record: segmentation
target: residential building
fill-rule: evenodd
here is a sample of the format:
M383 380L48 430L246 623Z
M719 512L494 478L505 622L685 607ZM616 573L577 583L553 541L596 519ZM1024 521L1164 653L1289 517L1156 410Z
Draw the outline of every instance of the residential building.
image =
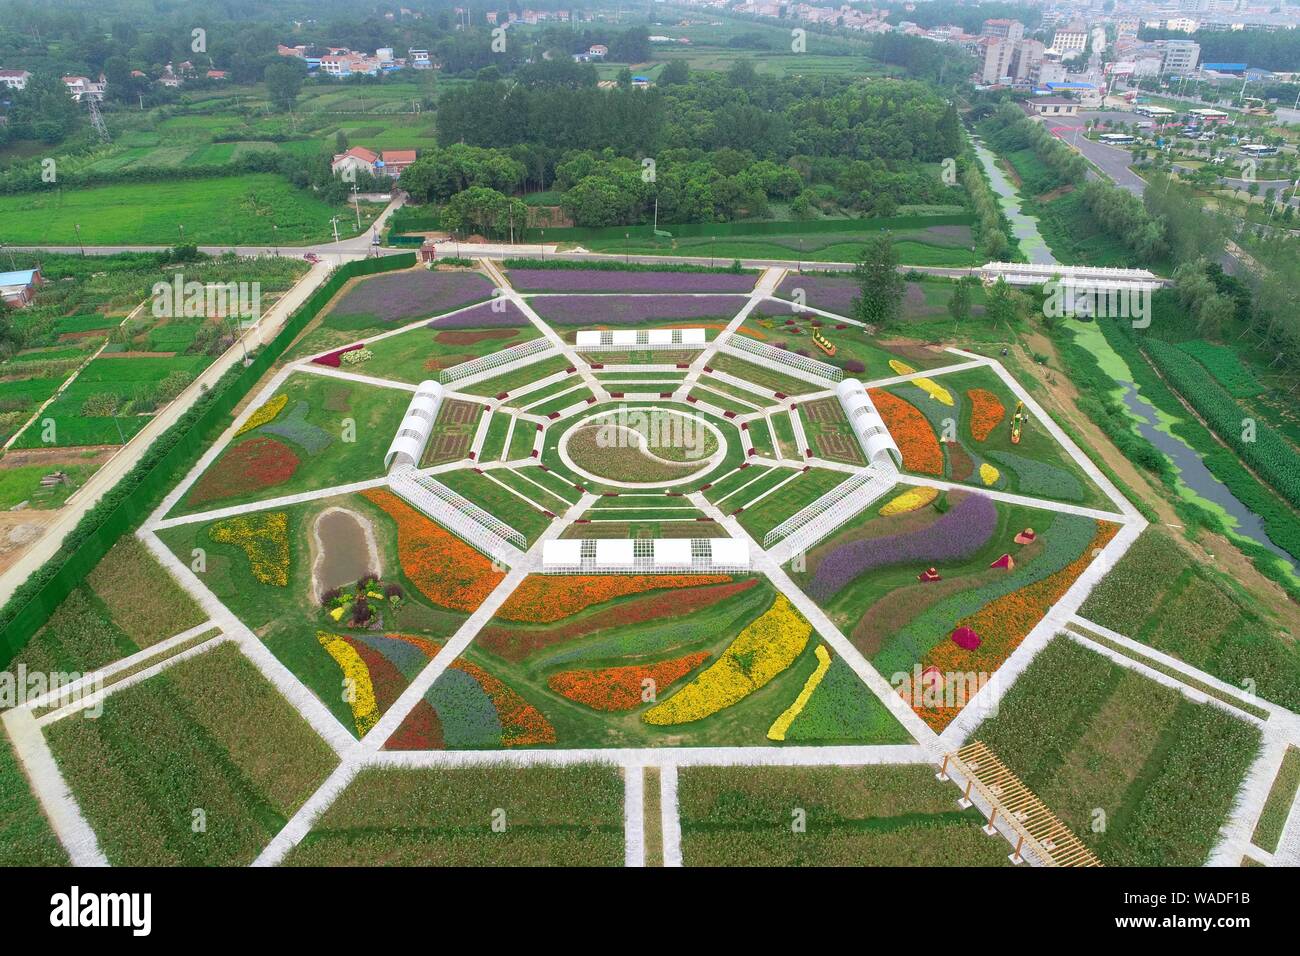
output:
M432 68L428 49L408 49L408 62L413 69L419 70Z
M20 70L0 69L0 85L8 89L17 90L24 90L31 75L29 71L25 70Z
M333 155L331 166L331 171L335 176L350 169L355 173L362 172L372 174L376 173L376 164L380 162L380 156L376 153L363 147L352 147L345 152Z
M28 270L22 270L0 273L0 300L11 307L23 307L30 303L35 296L36 289L42 282L40 268Z
M1162 59L1162 70L1163 74L1182 75L1187 75L1195 72L1199 61L1200 49L1199 43L1189 40L1170 40L1166 41L1157 41L1157 46L1163 46Z
M993 37L1015 41L1022 39L1024 35L1024 24L1016 20L998 18L984 21L981 30L981 36Z
M65 85L75 101L80 102L84 99L103 100L105 84L102 78L97 82L81 76L66 76L62 78Z
M396 179L405 169L415 162L418 153L413 149L406 150L382 150L380 160L375 169L376 174L381 173Z
M1086 49L1089 37L1087 26L1079 21L1075 21L1062 28L1058 28L1053 35L1051 48L1059 53L1081 52Z

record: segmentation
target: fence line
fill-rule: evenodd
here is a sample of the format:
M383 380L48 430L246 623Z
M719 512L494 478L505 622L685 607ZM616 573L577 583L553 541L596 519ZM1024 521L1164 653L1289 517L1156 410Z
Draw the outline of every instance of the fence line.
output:
M726 341L721 350L732 354L741 353L738 357L747 358L756 357L764 361L777 363L802 373L801 377L812 376L830 383L839 382L843 377L843 370L836 366L805 356L758 342L743 335L733 334Z
M516 362L535 357L554 349L553 343L542 337L475 359L467 361L440 371L439 382L445 385L457 380L464 379Z

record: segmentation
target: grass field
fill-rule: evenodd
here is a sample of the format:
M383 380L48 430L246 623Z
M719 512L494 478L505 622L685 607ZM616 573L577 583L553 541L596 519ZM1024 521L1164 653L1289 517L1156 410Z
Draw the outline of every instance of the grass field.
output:
M1108 866L1197 866L1204 863L1236 798L1238 788L1260 744L1259 730L1211 705L1191 703L1176 691L1157 684L1064 638L1057 638L1037 656L1002 701L998 715L982 723L972 735L989 746Z
M264 245L328 241L333 237L330 218L339 215L342 230L355 221L349 207L327 205L273 174L251 174L246 176L113 185L66 191L18 194L0 197L0 217L5 223L5 240L12 244L79 245L75 225L80 225L80 241L88 245L175 245L183 241L200 245ZM363 210L363 226L373 210Z
M846 221L844 232L801 234L792 233L745 237L710 238L702 237L642 239L630 242L622 238L585 240L576 244L592 252L662 255L707 256L723 265L734 259L771 259L813 262L852 262L860 259L869 238ZM954 239L945 234L920 229L899 232L894 235L894 246L901 262L907 265L963 268L977 264L969 236Z
M111 696L98 720L72 716L53 725L46 734L52 753L110 862L119 865L242 865L250 862L336 764L336 757L233 644L225 644Z
M293 374L270 401L284 397L283 410L272 420L235 438L201 476L178 506L179 514L328 487L382 474L384 454L410 402L409 392L379 388L308 373Z
M680 770L678 795L681 818L683 864L689 866L1009 866L1005 842L983 835L978 810L957 808L955 787L935 780L932 767L918 766L822 767L690 767Z
M372 768L363 770L285 860L288 866L621 866L624 858L623 781L617 768L581 765L565 767L480 767L449 770Z

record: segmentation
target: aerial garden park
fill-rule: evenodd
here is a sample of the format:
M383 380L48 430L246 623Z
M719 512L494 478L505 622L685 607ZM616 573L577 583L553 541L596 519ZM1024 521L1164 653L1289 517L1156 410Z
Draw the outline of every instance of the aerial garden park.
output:
M1261 676L1258 696L1235 683L1239 623L1208 580L1167 554L1140 513L997 360L900 334L884 337L857 320L841 281L777 269L605 268L488 262L394 269L347 283L238 407L217 440L23 648L15 663L100 671L105 684L85 699L52 693L6 712L0 771L0 862L270 865L1055 865L1063 846L1093 865L1272 863L1289 845L1296 759L1262 728L1296 704ZM986 745L1061 827L1050 841L1009 813L963 747ZM1134 559L1169 563L1159 594L1131 593L1121 581ZM1183 602L1187 629L1152 628L1137 609L1149 602ZM927 282L909 297L920 322L941 298ZM1093 808L1105 807L1112 825L1097 831ZM198 805L209 808L206 827L190 826Z

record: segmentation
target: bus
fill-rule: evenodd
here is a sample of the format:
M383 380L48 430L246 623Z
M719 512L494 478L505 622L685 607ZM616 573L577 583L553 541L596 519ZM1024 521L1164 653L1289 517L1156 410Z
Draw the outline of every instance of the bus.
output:
M1239 144L1238 149L1241 154L1245 156L1258 158L1274 156L1278 154L1278 147L1259 144L1243 143L1245 144Z
M1098 142L1113 146L1121 146L1131 144L1135 142L1135 137L1129 134L1113 133L1104 133L1097 136Z

